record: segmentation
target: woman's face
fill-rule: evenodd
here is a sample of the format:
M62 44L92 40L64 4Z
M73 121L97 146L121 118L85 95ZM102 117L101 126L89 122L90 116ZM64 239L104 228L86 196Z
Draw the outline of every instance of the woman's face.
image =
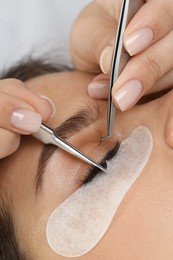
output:
M88 253L75 259L88 260L104 259L105 260L124 259L172 259L173 251L173 177L172 173L173 159L173 106L173 93L171 92L161 98L146 104L138 106L125 113L117 111L115 120L113 137L99 144L100 137L106 133L107 101L95 101L87 96L87 86L91 79L91 75L78 72L63 72L38 77L27 82L27 87L33 91L46 95L54 101L57 111L54 117L49 120L48 124L55 128L75 114L82 110L89 111L88 124L77 131L75 129L72 134L68 134L67 140L99 163L116 142L121 142L128 137L137 126L144 125L150 130L154 143L152 153L146 166L121 203L107 232L98 244ZM22 249L33 259L68 259L53 252L47 242L45 230L49 217L54 209L79 188L81 182L86 176L88 165L59 149L56 152L56 159L50 158L44 172L41 187L36 186L38 162L44 145L33 137L23 137L19 150L13 155L1 161L1 190L5 190L8 196L17 232L17 238ZM49 167L54 159L54 168Z

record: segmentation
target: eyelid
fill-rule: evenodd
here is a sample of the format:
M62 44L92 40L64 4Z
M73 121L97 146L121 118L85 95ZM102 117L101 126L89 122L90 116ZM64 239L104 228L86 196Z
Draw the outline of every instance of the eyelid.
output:
M81 186L90 182L100 173L104 174L108 174L107 173L103 173L101 170L94 166L89 166L87 169L86 173L82 180L80 180ZM107 161L111 160L117 153L119 149L120 145L120 143L116 143L116 145L112 148L114 149L109 150L106 154L105 156L99 164L103 166L105 168L107 168Z

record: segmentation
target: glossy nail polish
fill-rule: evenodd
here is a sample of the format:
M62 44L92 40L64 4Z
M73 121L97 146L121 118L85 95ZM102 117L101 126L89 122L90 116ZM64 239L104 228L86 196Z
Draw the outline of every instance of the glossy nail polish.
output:
M152 41L154 36L153 33L152 29L151 29L148 27L141 29L134 33L126 40L124 44L126 49L128 53L132 56L142 51L148 47Z
M41 115L33 111L22 109L18 109L14 111L11 116L11 122L12 126L23 131L29 132L30 133L34 133L38 131L42 121Z
M115 103L117 104L121 111L125 111L126 110L132 106L136 104L136 103L139 99L141 95L142 91L142 85L140 81L138 80L130 80L115 93L114 98Z

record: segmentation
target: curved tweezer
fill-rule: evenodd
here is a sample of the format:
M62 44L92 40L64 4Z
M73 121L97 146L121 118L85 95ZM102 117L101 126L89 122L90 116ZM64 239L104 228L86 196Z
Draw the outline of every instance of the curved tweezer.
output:
M42 123L38 132L34 134L32 134L34 137L46 144L52 144L57 146L69 153L73 155L86 162L95 166L101 170L105 172L106 172L106 169L93 160L73 146L69 143L64 140L58 136L56 134L54 130L47 125L43 123Z
M122 3L121 11L118 26L115 44L112 60L111 72L110 79L109 91L108 106L107 127L107 134L104 138L103 136L102 139L105 139L112 136L112 131L115 115L116 109L112 100L112 89L115 82L125 67L130 57L123 47L123 36L126 28L128 24L133 17L140 8L142 5L142 0L123 0Z

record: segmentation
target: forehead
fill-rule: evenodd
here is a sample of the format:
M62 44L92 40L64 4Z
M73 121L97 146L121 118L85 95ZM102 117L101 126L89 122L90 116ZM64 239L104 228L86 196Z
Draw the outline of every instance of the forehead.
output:
M70 114L75 112L75 110L80 108L84 102L85 97L86 98L90 99L88 95L87 88L88 84L89 84L93 77L92 75L85 73L73 71L67 71L65 72L61 72L49 74L42 76L37 77L30 80L26 82L27 87L34 92L38 92L49 97L55 103L56 109L56 113L54 119L58 120L58 123L61 123L68 118ZM51 119L50 123L54 122Z

